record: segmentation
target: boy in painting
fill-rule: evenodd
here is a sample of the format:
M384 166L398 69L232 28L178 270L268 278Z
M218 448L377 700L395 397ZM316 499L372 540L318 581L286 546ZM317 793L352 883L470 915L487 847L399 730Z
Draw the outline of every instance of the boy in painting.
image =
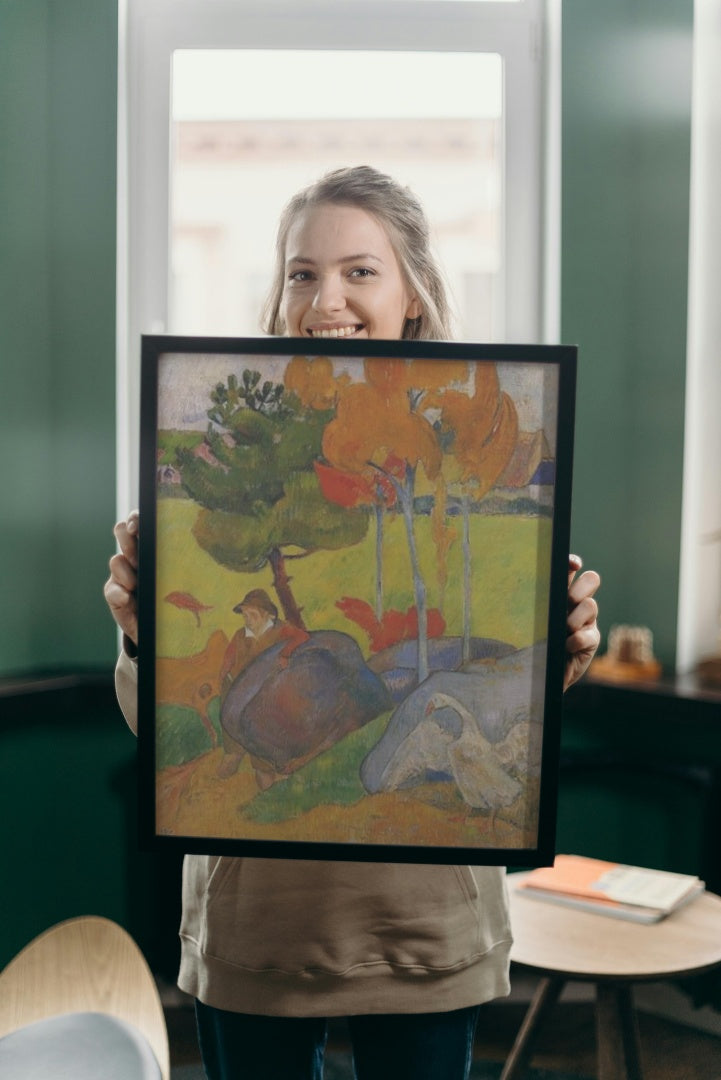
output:
M254 658L280 640L285 624L278 620L278 610L264 589L252 589L232 610L244 618L244 627L236 632L228 645L223 661L220 674L221 700L225 700L234 681ZM244 749L236 743L228 733L224 731L223 742L225 753L217 771L218 778L228 778L236 772L244 755Z
M253 589L233 609L234 613L242 615L244 622L244 627L236 632L228 645L221 670L221 695L224 697L233 681L255 656L280 640L284 623L278 621L278 610L264 589Z
M492 866L437 866L295 861L189 855L185 857L179 986L196 998L199 1037L206 1074L212 1080L296 1080L321 1077L328 1016L348 1016L357 1080L464 1080L469 1074L478 1006L509 991L510 931L504 869ZM448 306L440 274L430 253L427 222L420 204L407 189L367 166L333 172L293 198L280 221L276 275L269 301L266 328L271 333L323 337L446 339L450 336ZM128 723L136 725L136 672L132 657L137 640L136 583L138 519L135 513L114 529L121 552L112 558L105 596L127 643L118 663L117 690ZM594 572L579 574L581 560L570 557L565 686L581 677L599 645L594 595L600 581Z

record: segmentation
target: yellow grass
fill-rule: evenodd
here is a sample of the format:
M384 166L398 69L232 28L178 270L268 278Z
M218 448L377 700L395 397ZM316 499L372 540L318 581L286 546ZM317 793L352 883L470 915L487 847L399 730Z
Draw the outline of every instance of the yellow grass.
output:
M260 823L244 815L244 809L258 793L251 767L245 759L235 776L224 780L215 776L223 751L217 750L205 755L190 766L164 772L158 787L158 808L157 827L160 834L169 835L274 841L282 840L332 843L397 844L402 837L405 845L484 848L533 848L537 841L536 831L523 817L526 798L494 815L469 809L456 794L443 791L439 796L420 788L399 792L369 795L351 806L328 804L319 806L296 818L277 823Z
M202 651L213 631L220 628L230 638L242 623L232 609L250 588L263 588L275 599L269 567L251 575L225 570L197 545L191 531L198 509L190 500L164 499L158 504L157 629L156 647L159 655L182 656ZM551 525L549 518L473 515L471 525L473 584L472 635L503 640L522 648L545 636ZM341 551L322 551L288 562L291 586L309 629L336 629L353 635L367 654L368 637L335 606L338 599L349 594L374 605L375 536L372 524L364 541ZM448 635L462 634L462 557L459 539L450 548L446 593L441 597L435 550L430 538L430 518L418 517L416 526L422 571L426 583L429 607L441 607ZM405 610L414 603L405 530L401 518L387 516L384 543L384 607ZM201 614L199 628L192 613L165 602L164 597L173 591L190 593L213 610ZM456 517L451 523L460 533L460 521Z
M350 806L325 803L281 821L261 821L246 810L259 792L247 758L234 778L220 780L215 773L223 752L218 748L183 766L162 770L157 781L157 831L171 835L277 840L419 844L430 846L533 848L537 842L533 809L537 804L537 784L527 784L515 804L494 815L471 810L451 784L431 784L406 791L364 796ZM191 531L198 509L190 500L162 499L158 504L157 651L159 656L182 657L201 652L213 632L221 629L229 639L242 624L232 609L249 589L263 587L276 600L268 567L252 575L226 571L197 546ZM545 637L551 528L549 518L473 515L471 523L473 578L472 636L496 638L521 648ZM334 629L353 635L368 656L368 637L334 605L343 596L359 597L374 606L375 535L372 522L364 541L341 551L322 551L287 563L293 591L309 629ZM462 634L462 560L459 518L450 522L459 535L449 551L446 589L441 596L436 553L430 538L430 518L416 519L418 548L430 607L441 607L448 635ZM388 515L385 526L384 561L385 607L406 610L414 601L403 520ZM187 592L212 609L201 614L199 627L192 612L178 609L163 599L171 592Z

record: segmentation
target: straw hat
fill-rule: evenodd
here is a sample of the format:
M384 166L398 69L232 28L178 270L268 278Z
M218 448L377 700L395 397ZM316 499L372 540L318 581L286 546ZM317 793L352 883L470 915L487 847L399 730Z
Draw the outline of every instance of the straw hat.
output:
M278 617L278 609L273 603L265 590L261 589L251 589L245 596L232 610L236 613L242 613L243 607L252 607L265 612L275 619Z

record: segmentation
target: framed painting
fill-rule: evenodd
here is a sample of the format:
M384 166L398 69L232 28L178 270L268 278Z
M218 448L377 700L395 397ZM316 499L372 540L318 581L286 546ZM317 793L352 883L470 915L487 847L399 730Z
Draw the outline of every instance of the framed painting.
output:
M409 862L541 865L553 859L564 656L576 351L567 347L262 338L254 339L144 337L142 349L139 599L139 685L142 842L201 853Z

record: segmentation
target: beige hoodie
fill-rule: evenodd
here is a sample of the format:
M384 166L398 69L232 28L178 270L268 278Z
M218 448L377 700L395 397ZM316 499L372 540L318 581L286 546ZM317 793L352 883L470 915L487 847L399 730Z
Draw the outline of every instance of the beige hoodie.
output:
M445 1011L481 1003L509 993L508 969L511 940L504 868L293 860L187 855L184 862L179 987L207 1004L231 1011L280 1016L328 1016ZM120 705L132 730L137 726L137 666L124 652L117 663L116 686Z

